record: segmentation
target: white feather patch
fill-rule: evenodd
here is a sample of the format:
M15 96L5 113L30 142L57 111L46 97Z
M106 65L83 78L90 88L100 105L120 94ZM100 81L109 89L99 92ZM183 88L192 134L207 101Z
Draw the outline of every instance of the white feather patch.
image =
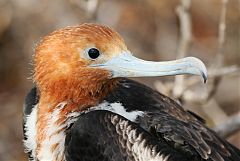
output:
M45 140L41 143L41 147L37 155L36 152L37 144L36 140L37 130L37 109L38 105L35 106L32 111L30 115L26 117L26 122L25 127L24 127L26 131L25 136L26 134L27 138L25 141L24 139L24 144L26 148L26 152L28 152L32 151L32 156L34 161L36 160L36 158L41 161L47 161L60 160L64 159L64 150L65 138L66 134L64 129L68 128L71 124L75 122L80 114L79 112L74 112L67 114L67 119L64 124L59 125L56 123L60 117L60 113L64 108L66 106L67 102L62 102L55 107L53 112L51 114L47 115L48 118L47 127L44 129L46 134ZM55 145L53 144L58 144L58 145L53 152L52 150L52 145Z
M89 111L96 110L105 110L110 111L117 114L122 116L133 122L135 122L137 118L138 117L143 115L145 113L142 111L133 111L127 112L123 105L122 104L118 102L114 103L109 103L105 101L104 102L96 106L90 108Z
M60 113L62 109L63 110L67 103L68 102L62 102L56 107L51 115L49 115L48 121L49 119L48 125L46 128L46 134L47 136L43 142L40 150L38 155L38 159L42 161L47 161L60 160L64 159L65 138L66 136L65 129L66 129L73 123L77 120L77 117L81 114L78 112L74 112L70 113L67 115L67 119L64 124L59 125L56 123L60 117ZM54 144L58 144L55 149L56 150L52 151L52 145L56 145Z

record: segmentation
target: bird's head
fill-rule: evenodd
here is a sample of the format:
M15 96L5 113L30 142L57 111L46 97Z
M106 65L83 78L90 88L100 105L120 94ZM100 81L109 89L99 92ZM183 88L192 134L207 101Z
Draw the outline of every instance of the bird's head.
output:
M58 102L69 100L76 102L81 102L87 98L91 98L93 101L99 99L100 95L103 95L109 91L107 90L112 88L116 82L114 78L123 77L132 77L159 76L185 74L201 75L205 81L207 77L207 72L205 66L199 59L192 57L185 58L173 61L159 62L147 61L136 58L132 54L127 48L123 40L119 34L108 27L94 24L84 24L79 26L69 27L55 31L44 38L39 44L36 49L35 60L35 70L34 79L41 93Z

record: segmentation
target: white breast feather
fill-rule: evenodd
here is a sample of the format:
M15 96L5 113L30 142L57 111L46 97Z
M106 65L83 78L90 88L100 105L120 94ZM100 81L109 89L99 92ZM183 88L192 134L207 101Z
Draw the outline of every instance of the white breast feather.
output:
M71 124L75 122L80 114L79 112L74 112L70 113L67 115L67 119L64 124L58 125L56 122L60 116L60 113L62 109L66 106L67 102L62 102L55 107L53 112L49 115L47 116L48 123L47 121L47 126L45 130L46 134L46 138L45 139L41 145L41 149L39 151L37 155L36 152L36 146L37 148L36 138L37 126L36 128L37 118L37 104L33 109L33 110L29 116L27 116L26 121L25 127L24 127L26 131L27 140L23 141L26 148L26 152L28 152L32 151L33 160L35 161L37 157L39 161L47 161L60 160L65 159L64 156L64 150L65 138L66 134L64 129L68 128ZM51 148L53 144L58 144L58 145L53 152Z
M44 161L62 160L63 158L65 161L64 153L64 149L65 139L66 135L65 130L66 129L73 123L77 120L77 117L81 114L78 112L74 112L70 113L67 115L67 119L64 124L59 125L55 122L57 122L60 115L61 110L63 110L67 103L68 102L62 102L55 108L54 109L53 113L50 115L48 121L49 119L48 125L46 129L46 133L48 137L43 141L42 147L39 152L38 156L39 160ZM53 152L52 150L52 146L50 146L55 144L59 144L58 145Z
M26 116L26 122L24 128L25 132L26 130L25 134L27 138L27 139L23 141L24 143L25 148L25 152L29 152L32 151L32 157L35 158L36 156L35 150L37 145L36 140L36 136L37 128L36 130L37 114L38 104L36 105L32 108L32 113L31 111L30 115Z

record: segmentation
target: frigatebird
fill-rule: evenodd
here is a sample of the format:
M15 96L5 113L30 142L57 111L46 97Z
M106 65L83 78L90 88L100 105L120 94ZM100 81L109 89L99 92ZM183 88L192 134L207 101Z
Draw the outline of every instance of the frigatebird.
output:
M208 128L200 117L193 113L185 110L178 103L158 92L138 82L131 80L125 77L143 77L188 74L198 75L207 80L207 69L200 59L189 57L171 61L159 62L147 61L134 57L119 34L109 27L95 24L83 24L57 30L44 37L35 49L34 62L34 74L33 78L35 85L26 98L24 108L24 144L29 155L29 160L40 161L240 161L240 150L235 147L219 136L212 130Z

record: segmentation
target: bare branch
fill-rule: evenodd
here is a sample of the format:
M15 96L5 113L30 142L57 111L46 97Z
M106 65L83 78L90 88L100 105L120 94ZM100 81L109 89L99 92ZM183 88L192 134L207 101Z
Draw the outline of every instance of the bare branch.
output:
M178 48L177 52L178 52L177 58L181 58L185 56L186 56L188 50L191 42L192 36L192 32L191 17L189 13L189 11L191 4L191 0L181 0L181 4L177 7L176 12L178 16L180 24L180 39Z
M187 102L195 102L195 103L204 105L205 104L209 101L209 95L214 94L208 92L210 91L205 88L201 88L203 92L199 92L193 91L190 88L195 86L201 82L198 77L188 77L190 78L186 79L186 85L184 90L185 90L183 94L182 99ZM209 72L209 76L208 81L210 82L208 88L210 88L217 89L212 87L212 85L215 83L211 81L216 81L215 77L222 77L220 78L231 76L238 76L240 73L240 68L236 66L230 66L228 67L224 67L217 70L210 70ZM214 91L210 90L212 91L210 92L216 92Z
M215 127L214 128L215 131L220 135L224 137L226 137L230 135L236 131L240 129L240 113L238 113L238 114L228 118L228 120L227 120L223 123Z
M217 65L216 63L217 66L221 66L223 62L223 49L225 41L225 37L226 23L226 16L227 6L228 0L222 0L222 7L220 15L220 19L218 33L218 52L216 61Z
M222 0L222 8L220 18L219 30L218 49L218 54L216 58L216 67L218 67L222 66L223 62L224 52L223 53L223 48L225 41L226 20L226 16L227 6L228 0ZM240 129L240 113L229 118L223 123L215 127L214 130L220 135L224 137L226 137L238 130ZM236 66L231 66L231 67L220 70L213 70L211 75L216 79L217 78L221 77L226 74L237 72L239 71L239 68ZM212 87L212 90L218 86L218 83Z
M201 88L202 90L201 92L197 92L192 90L191 88L196 86L200 84L201 82L201 80L197 77L189 77L185 79L185 84L184 89L183 87L184 92L182 95L182 100L183 98L184 102L191 102L191 103L195 102L195 103L203 105L207 103L209 96L209 95L208 91L202 91L206 88ZM213 69L208 72L208 82L214 81L215 77L226 77L239 76L240 72L240 68L238 66L234 65L232 66L224 67L216 69ZM160 81L155 81L154 85L157 90L166 95L172 97L171 93L173 88L174 84L173 82L167 82L163 83ZM211 85L211 83L208 84Z
M220 16L219 28L218 35L218 54L217 54L213 64L211 68L210 66L210 70L212 69L216 69L222 66L223 64L224 53L223 49L224 49L225 38L226 22L226 18L227 6L228 0L222 0L222 6ZM214 95L217 90L217 88L220 82L222 77L221 76L217 76L215 77L214 77L212 82L209 86L208 91L208 95L206 99L207 100L211 99Z
M191 0L181 0L181 4L177 7L176 12L178 16L180 24L180 39L178 48L177 53L178 51L177 58L181 58L185 56L187 53L191 42L192 36L192 32L191 27L192 29L191 22L191 17L189 13L189 9L191 5ZM182 94L184 90L184 76L176 76L175 79L175 81L173 89L173 94L175 98L179 98Z
M231 66L230 66L214 69L210 69L208 72L208 82L209 82L213 79L215 79L215 77L224 77L231 76L235 74L239 74L240 72L240 68L238 66L234 65ZM185 90L186 89L199 83L201 83L202 79L201 81L198 77L190 77L185 81L186 83L185 82L186 86Z

